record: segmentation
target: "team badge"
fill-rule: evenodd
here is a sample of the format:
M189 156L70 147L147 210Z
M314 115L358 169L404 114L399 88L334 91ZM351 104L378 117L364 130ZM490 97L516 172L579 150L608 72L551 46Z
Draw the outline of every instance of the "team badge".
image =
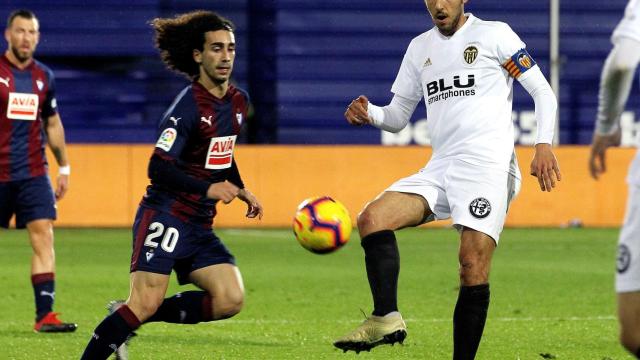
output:
M475 217L479 219L485 218L490 214L491 210L491 206L489 201L484 198L480 197L475 199L470 203L469 208L470 213Z
M518 57L518 63L523 67L529 69L527 68L531 68L532 64L532 61L528 54L525 52L526 53L521 53Z
M208 149L206 160L204 167L207 169L212 169L214 170L230 168L232 164L233 154L236 138L236 134L231 136L228 136L211 138L210 145Z
M42 91L44 86L44 84L41 80L37 79L39 80L36 80L36 84L39 91Z
M617 261L617 271L621 274L627 271L630 265L631 261L631 254L628 248L625 244L620 244L618 248Z
M147 251L145 254L147 262L147 263L150 262L150 261L153 257L154 256L154 252L152 251Z
M241 113L236 113L236 119L238 123L238 125L241 125L243 120L243 114Z
M474 46L468 46L464 51L463 56L466 63L470 65L475 61L478 55L478 49Z
M173 128L166 128L161 134L155 146L167 152L169 152L173 145L177 137L177 130Z
M517 78L523 73L527 71L531 68L536 64L535 60L529 55L527 51L523 48L517 52L502 65L509 73L513 78Z

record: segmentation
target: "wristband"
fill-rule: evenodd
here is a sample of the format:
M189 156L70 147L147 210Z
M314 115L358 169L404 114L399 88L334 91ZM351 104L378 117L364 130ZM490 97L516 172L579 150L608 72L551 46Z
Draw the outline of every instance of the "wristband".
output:
M67 166L60 166L58 171L59 175L64 175L69 176L70 174L70 165L65 165Z

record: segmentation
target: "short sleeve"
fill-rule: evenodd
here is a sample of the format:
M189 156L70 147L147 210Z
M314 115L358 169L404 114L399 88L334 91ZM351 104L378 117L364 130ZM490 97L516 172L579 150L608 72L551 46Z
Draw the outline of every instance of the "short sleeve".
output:
M161 120L158 130L159 135L155 146L154 153L161 156L162 158L170 160L179 158L191 134L192 125L193 121L192 117L184 117L180 116L179 111L173 111L164 116L162 122Z
M46 72L48 80L47 88L47 92L42 107L41 116L45 119L50 117L54 115L58 112L57 106L57 102L55 97L56 91L55 79L52 71L50 70Z
M536 65L536 62L526 49L526 45L512 29L507 24L503 24L504 28L500 30L501 35L498 39L497 45L497 51L498 59L501 64L508 72L512 77L516 79Z
M411 100L421 100L423 96L423 92L420 79L420 73L415 63L413 54L414 50L413 41L409 46L402 61L400 68L391 90L395 94Z

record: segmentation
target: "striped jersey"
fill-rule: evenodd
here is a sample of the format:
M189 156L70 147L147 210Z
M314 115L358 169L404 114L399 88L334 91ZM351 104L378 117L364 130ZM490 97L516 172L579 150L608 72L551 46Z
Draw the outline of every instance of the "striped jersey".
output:
M512 116L513 79L521 77L536 64L526 50L525 45L506 23L491 21L484 21L466 13L467 21L450 37L445 36L435 27L413 39L408 47L391 91L395 94L416 101L424 97L427 110L427 125L433 149L432 159L456 158L476 165L508 171L519 178L519 171L515 161L514 143L514 130Z
M43 123L47 118L56 114L57 110L55 95L55 81L52 71L40 62L34 60L23 70L16 68L7 58L5 54L0 59L0 182L22 180L47 174L47 161L45 155L46 138Z
M230 84L224 98L216 98L197 80L180 92L163 116L158 129L158 139L155 146L154 154L175 164L179 170L190 176L212 183L228 180L233 161L233 153L237 137L247 116L249 100L248 93ZM208 199L203 195L177 191L152 181L142 201L141 205L170 213L183 221L210 227L216 214L216 200Z

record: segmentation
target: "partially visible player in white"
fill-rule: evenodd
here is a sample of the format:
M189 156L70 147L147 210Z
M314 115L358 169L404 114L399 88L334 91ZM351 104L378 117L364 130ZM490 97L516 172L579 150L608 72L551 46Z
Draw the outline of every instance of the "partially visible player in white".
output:
M601 76L599 95L599 104L596 125L591 146L589 165L591 175L595 180L606 171L605 153L608 147L619 145L621 137L620 118L630 93L635 71L640 61L640 0L631 0L628 4L623 18L614 31L612 36L613 48L606 59ZM620 342L626 349L640 359L640 152L638 152L631 164L627 178L629 188L625 220L619 238L616 279L615 284L618 301L618 314L620 325Z
M531 165L531 174L537 177L542 191L551 191L562 176L551 148L557 107L556 97L542 73L520 39L506 23L482 20L464 11L465 0L425 0L435 26L411 41L391 90L394 95L390 103L383 107L372 105L364 95L352 101L345 113L346 120L353 125L370 124L383 130L397 132L405 127L420 100L424 97L433 152L431 159L418 173L397 181L367 205L358 217L358 226L365 254L366 268L374 303L372 315L354 331L337 340L334 345L342 350L367 351L380 344L402 342L406 335L406 326L397 308L397 283L399 272L399 254L394 231L431 221L451 218L460 235L459 262L460 290L454 314L454 359L473 359L480 343L489 304L489 272L492 255L499 239L510 202L520 189L520 176L514 150L514 132L512 120L512 85L515 77L534 99L537 130L536 152ZM432 287L427 284L420 284L427 296Z

